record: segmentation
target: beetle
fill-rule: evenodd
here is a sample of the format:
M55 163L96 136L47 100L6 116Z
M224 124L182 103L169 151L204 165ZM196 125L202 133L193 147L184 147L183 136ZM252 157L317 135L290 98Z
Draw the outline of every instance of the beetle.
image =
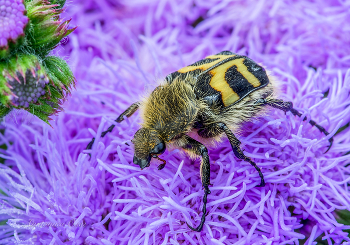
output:
M201 231L205 222L206 213L207 195L211 193L209 188L210 182L210 162L207 148L200 142L190 137L187 133L196 132L200 138L220 140L222 135L227 135L235 156L240 159L250 163L258 172L261 182L258 187L265 186L264 178L260 169L254 161L245 155L240 147L241 142L237 138L234 133L241 128L242 124L266 113L266 105L286 112L290 111L293 115L301 117L301 113L294 109L292 102L285 101L278 99L276 94L279 90L279 86L275 79L267 73L264 68L246 56L235 54L229 51L224 51L205 58L168 75L162 84L155 88L149 96L142 101L134 103L115 120L118 124L123 121L125 117L129 117L140 108L143 121L142 127L136 132L132 141L135 148L133 162L143 169L149 166L152 158L156 158L164 162L157 168L161 170L165 165L165 161L158 157L165 151L166 147L172 145L182 149L193 157L201 157L200 175L204 191L202 217L199 226L194 228L187 224L192 231ZM316 127L327 136L328 132L313 120L309 120L310 124ZM106 131L102 132L101 137L112 131L115 125L111 125ZM334 138L329 138L330 144L326 152L331 148ZM87 149L91 149L95 138L88 144Z

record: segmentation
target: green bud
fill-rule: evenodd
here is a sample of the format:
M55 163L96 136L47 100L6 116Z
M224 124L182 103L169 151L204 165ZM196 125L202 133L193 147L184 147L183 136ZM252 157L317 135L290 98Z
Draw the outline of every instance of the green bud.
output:
M59 15L62 11L65 0L26 0L22 3L17 1L10 2L9 8L0 6L0 11L11 11L19 14L13 15L16 20L8 20L15 23L19 22L19 26L14 27L14 31L4 34L6 30L0 30L0 119L13 109L24 109L37 116L48 123L50 116L62 110L61 105L66 98L70 93L72 86L75 86L75 79L70 69L65 61L55 56L49 56L50 51L56 47L62 39L71 33L76 28L68 29L69 20L65 21L60 20Z

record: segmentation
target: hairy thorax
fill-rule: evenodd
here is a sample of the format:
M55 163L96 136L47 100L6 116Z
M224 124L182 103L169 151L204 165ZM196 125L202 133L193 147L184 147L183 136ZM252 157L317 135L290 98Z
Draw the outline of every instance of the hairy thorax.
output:
M186 133L191 129L194 122L201 107L201 104L196 99L192 86L181 81L174 80L171 84L167 83L159 86L142 102L140 108L143 121L142 127L153 129L157 131L165 142L168 142L180 135Z

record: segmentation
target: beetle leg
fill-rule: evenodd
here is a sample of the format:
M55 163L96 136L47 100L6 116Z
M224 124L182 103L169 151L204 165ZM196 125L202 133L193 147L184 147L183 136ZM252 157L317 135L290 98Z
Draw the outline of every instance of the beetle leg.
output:
M209 160L208 151L206 147L204 145L190 137L186 135L183 135L182 137L176 140L177 144L185 150L189 152L202 157L201 166L201 179L204 190L203 205L201 221L199 225L195 228L194 228L187 224L190 229L194 231L201 231L205 222L206 217L206 213L207 195L211 193L209 189L210 181L210 164Z
M134 103L121 114L115 121L115 122L119 123L123 121L124 120L124 116L129 117L135 112L136 112L140 104L141 103L138 102ZM107 130L102 132L101 135L101 137L104 137L108 132L112 132L113 128L114 130L115 125L113 123ZM95 139L96 138L92 138L92 139L88 145L87 145L86 149L91 149L94 143Z
M254 161L252 161L249 157L245 156L243 152L240 147L241 142L237 139L230 129L223 123L221 122L222 123L217 123L217 126L223 131L224 131L227 136L229 140L234 153L236 157L250 163L253 167L257 170L261 180L261 183L256 187L264 187L265 185L264 177L261 171L261 170Z
M238 159L241 159L248 162L257 170L259 175L261 179L261 183L256 187L261 187L265 186L265 183L263 175L260 169L255 162L250 159L250 158L246 157L240 147L241 142L237 139L230 129L223 123L222 122L220 123L215 123L207 125L197 131L198 135L204 138L211 138L219 135L224 132L227 136L230 142L233 151L235 155Z
M302 115L300 112L293 108L293 103L291 102L286 102L282 100L276 99L260 99L256 102L259 103L260 103L264 105L268 105L281 110L286 111L284 112L291 111L292 114L296 116L301 117ZM308 122L313 126L317 127L318 128L320 132L324 133L326 136L330 134L325 130L325 128L317 124L315 121L311 120ZM328 140L330 144L326 152L324 153L327 153L331 147L333 143L333 137L332 137ZM307 117L304 117L303 121L307 120Z

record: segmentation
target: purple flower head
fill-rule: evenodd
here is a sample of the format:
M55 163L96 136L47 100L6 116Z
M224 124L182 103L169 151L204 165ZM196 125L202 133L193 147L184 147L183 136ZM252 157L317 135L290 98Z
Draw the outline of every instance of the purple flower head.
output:
M25 7L22 0L0 0L0 49L6 47L10 40L14 41L20 36L24 34L24 29L28 22L28 18L24 15L25 11Z
M1 207L0 216L2 221L0 237L3 243L118 244L297 244L303 240L309 245L323 239L329 244L340 244L349 240L347 231L350 227L337 221L336 210L350 210L349 179L349 131L350 51L348 36L338 33L348 33L349 5L342 1L205 1L119 1L102 0L98 1L78 1L67 7L67 15L77 17L72 21L80 28L70 36L70 40L59 52L70 57L69 62L79 83L63 113L53 121L52 128L38 120L20 124L24 116L20 115L3 123L6 130L0 137L2 163L0 170ZM168 74L205 57L224 50L246 55L262 65L283 85L279 98L294 102L294 107L303 114L301 118L273 109L265 115L244 124L238 136L245 154L254 160L262 170L267 184L265 188L257 188L260 179L256 171L250 164L236 158L227 139L208 150L211 162L211 193L208 198L206 223L201 233L191 231L186 224L198 225L201 215L203 192L199 174L199 160L193 161L176 149L168 149L160 157L168 162L160 172L156 167L162 162L152 159L150 167L142 170L132 162L134 151L131 141L141 122L138 112L118 125L113 120L130 105L152 90ZM312 118L330 133L327 137L307 122ZM83 152L91 137L96 137L93 150ZM101 138L101 132L115 124L113 132ZM324 154L332 136L335 141L330 151Z
M49 82L48 78L43 75L39 75L35 70L33 74L28 69L24 77L19 73L17 75L18 81L15 79L7 81L11 87L11 90L14 95L11 101L18 106L28 107L29 103L32 102L36 103L41 96L45 95L46 91L45 92L45 87Z

